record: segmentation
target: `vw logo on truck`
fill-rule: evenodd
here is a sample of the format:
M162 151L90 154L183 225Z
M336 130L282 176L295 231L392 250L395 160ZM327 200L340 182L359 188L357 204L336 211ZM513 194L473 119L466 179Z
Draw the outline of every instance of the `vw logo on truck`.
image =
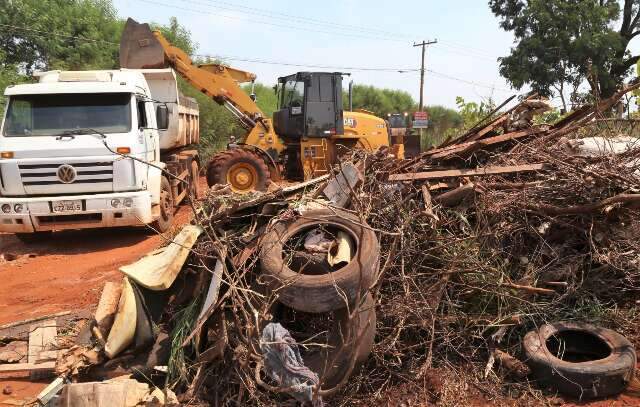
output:
M76 180L77 174L75 168L68 164L64 164L57 168L57 175L61 182L67 184L71 183Z

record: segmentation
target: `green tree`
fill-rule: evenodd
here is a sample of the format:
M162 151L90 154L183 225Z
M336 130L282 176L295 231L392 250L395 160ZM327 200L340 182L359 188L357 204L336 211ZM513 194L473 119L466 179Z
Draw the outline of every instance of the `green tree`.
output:
M181 49L193 58L198 48L198 44L191 38L191 32L179 23L176 17L170 17L168 25L163 25L156 23L151 23L150 26L153 30L159 30L166 39L173 45Z
M116 18L116 12L109 0L0 0L0 47L4 52L0 65L4 67L16 67L29 76L36 69L51 69L74 70L102 68L112 68L117 66L118 39L123 23Z
M436 106L427 106L426 109L429 114L430 122L430 127L425 131L422 142L423 147L426 147L439 144L448 137L451 136L462 129L464 122L461 114L455 110L450 108L434 105Z
M379 117L386 117L388 113L407 112L411 112L415 110L416 106L415 102L409 93L401 90L383 89L368 85L353 85L353 108L369 110ZM348 96L345 91L343 94L343 104L346 110L348 107Z
M640 59L640 55L632 55L628 49L629 42L640 33L640 0L489 0L490 9L499 19L502 28L513 33L516 42L509 55L500 59L500 72L517 90L527 84L542 96L550 96L555 92L561 97L565 107L564 93L568 88L573 98L578 92L578 87L586 80L594 93L603 97L611 96L626 77L631 67Z
M274 91L273 87L268 86L260 83L256 83L253 90L256 96L256 102L258 106L262 111L267 118L271 118L274 112L277 108L277 97ZM246 93L250 95L252 89L251 84L245 84L242 88Z

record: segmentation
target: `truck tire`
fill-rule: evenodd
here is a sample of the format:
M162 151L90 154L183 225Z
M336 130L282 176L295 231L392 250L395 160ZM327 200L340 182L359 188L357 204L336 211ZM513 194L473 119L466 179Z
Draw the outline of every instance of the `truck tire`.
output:
M173 196L169 180L163 175L161 179L160 202L160 217L151 224L153 228L161 233L168 231L172 225L173 221L175 208Z
M332 209L321 209L306 212L301 217L287 220L282 220L274 224L263 239L259 255L262 271L268 284L272 290L277 290L279 301L295 310L312 313L321 313L333 311L346 307L344 295L350 304L360 295L365 295L378 274L380 253L377 237L371 229L360 225L359 219L344 210ZM301 272L290 269L283 259L283 247L289 239L295 235L319 225L328 225L344 231L354 239L356 249L352 261L338 270L327 273L319 273L314 268L313 272Z
M216 154L208 165L207 174L207 182L210 187L216 184L229 184L232 190L237 193L245 193L253 191L266 191L270 177L270 172L268 167L262 158L250 151L240 148L236 148Z
M559 322L545 325L526 334L523 344L528 364L537 380L561 393L581 399L606 397L622 392L633 377L637 359L634 347L625 337L611 330L593 326L588 324Z
M194 201L197 201L199 199L201 191L200 192L199 177L199 165L197 161L193 159L190 166L191 187L191 191L190 191L193 196ZM191 199L191 194L188 198Z

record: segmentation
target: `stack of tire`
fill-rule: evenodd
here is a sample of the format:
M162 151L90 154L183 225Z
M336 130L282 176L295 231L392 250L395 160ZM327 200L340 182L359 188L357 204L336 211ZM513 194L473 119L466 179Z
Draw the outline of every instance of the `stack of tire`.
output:
M323 390L329 391L347 380L353 371L368 358L373 345L376 329L376 316L374 300L369 292L379 273L379 244L375 234L367 225L363 225L358 218L346 211L332 208L306 211L298 218L282 220L272 225L262 241L260 255L262 272L271 290L277 293L279 303L300 312L317 314L332 313L333 326L329 334L328 347L304 357L304 364L319 375ZM294 236L320 226L328 226L345 232L352 237L355 244L355 252L351 261L338 270L325 273L304 274L290 268L284 259L283 250L286 242Z

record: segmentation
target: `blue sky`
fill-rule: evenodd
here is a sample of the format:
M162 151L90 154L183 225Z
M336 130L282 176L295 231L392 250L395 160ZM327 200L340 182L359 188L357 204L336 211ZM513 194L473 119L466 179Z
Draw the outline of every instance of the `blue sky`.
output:
M151 21L166 24L171 16L176 16L181 24L187 26L199 45L197 53L283 63L364 68L418 69L420 65L420 48L412 47L413 41L437 39L439 43L428 48L426 68L433 71L425 74L425 104L437 104L454 107L456 95L475 101L492 96L498 102L515 93L498 73L497 57L507 55L513 37L500 29L485 0L422 0L391 1L339 0L307 1L279 0L113 0L120 17L132 17L141 22ZM419 92L419 71L405 73L351 70L353 83L406 90L417 100ZM231 66L256 73L260 82L273 85L277 77L302 70L315 70L311 68L232 60L227 60Z

